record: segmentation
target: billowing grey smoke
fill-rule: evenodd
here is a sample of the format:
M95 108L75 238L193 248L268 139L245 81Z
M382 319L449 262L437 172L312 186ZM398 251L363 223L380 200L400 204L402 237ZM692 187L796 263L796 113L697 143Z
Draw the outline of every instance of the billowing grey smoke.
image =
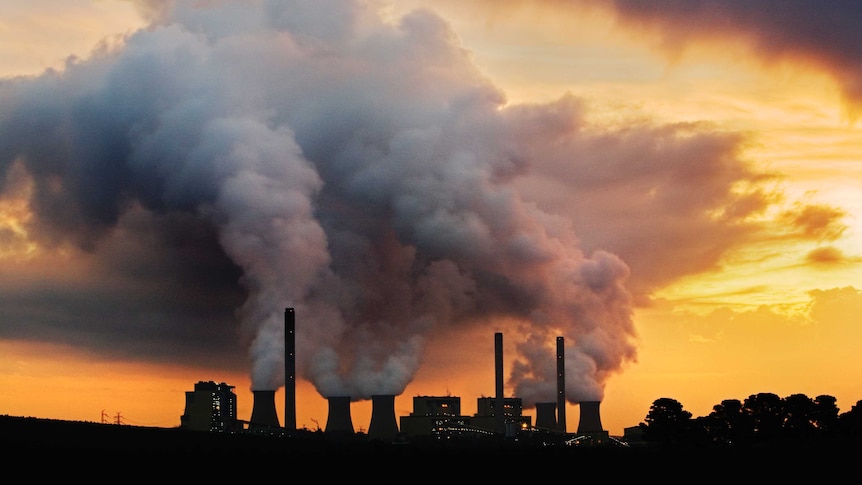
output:
M531 338L523 347L511 383L528 404L554 393L553 338L565 336L570 399L599 399L607 376L636 358L627 281L629 267L607 251L584 255L567 215L538 208L513 183L530 172L538 154L559 149L556 159L579 156L556 144L567 133L578 130L580 107L570 99L527 109L504 108L505 98L479 71L442 19L427 11L412 12L393 26L361 1L280 0L271 2L214 2L196 8L189 3L162 11L150 28L131 34L121 50L104 52L33 79L6 80L0 88L0 169L6 174L25 172L32 187L29 202L41 235L73 241L96 251L100 239L129 211L191 215L216 227L221 248L242 271L241 283L249 295L239 311L243 335L251 345L253 390L283 386L282 328L284 307L297 308L297 369L323 396L400 394L419 368L426 337L442 325L486 324L497 318L521 321Z

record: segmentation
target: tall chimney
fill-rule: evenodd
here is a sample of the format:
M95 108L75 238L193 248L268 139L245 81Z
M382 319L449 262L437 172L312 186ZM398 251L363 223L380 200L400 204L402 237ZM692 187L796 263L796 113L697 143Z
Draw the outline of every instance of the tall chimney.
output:
M505 431L504 406L504 375L503 352L503 334L500 332L495 332L495 394L494 413L497 429L500 433Z
M275 390L253 390L253 408L251 418L249 424L250 429L274 428L281 427L277 415L275 405Z
M394 403L395 395L372 395L372 413L368 433L369 438L387 441L391 441L395 439L399 431L395 414Z
M345 433L350 434L354 433L354 429L352 421L350 408L351 398L348 396L332 396L327 398L329 408L327 421L325 429L325 433Z
M535 427L538 428L548 430L557 430L556 411L557 402L540 402L536 404L536 418Z
M583 401L579 403L580 409L580 417L578 429L578 433L598 433L604 431L601 422L599 409L600 405L600 401Z
M566 433L567 422L566 417L566 394L565 371L565 357L564 338L560 335L556 340L556 346L557 352L556 356L557 372L557 422L558 428L561 432Z
M296 430L296 403L295 372L296 366L295 357L295 312L294 308L285 308L285 327L284 332L285 340L284 344L285 348L284 354L285 364L285 398L284 427L288 430Z

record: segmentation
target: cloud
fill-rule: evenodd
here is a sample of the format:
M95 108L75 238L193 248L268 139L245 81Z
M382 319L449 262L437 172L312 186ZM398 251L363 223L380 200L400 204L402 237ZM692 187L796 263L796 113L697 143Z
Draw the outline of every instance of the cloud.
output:
M840 238L848 227L842 222L847 213L841 209L833 206L814 204L798 204L797 206L784 212L781 217L787 221L789 227L794 227L799 235L807 239L822 241L833 241Z
M789 0L770 0L753 2L742 0L695 0L682 2L671 0L644 2L636 0L609 0L604 3L615 11L622 23L648 30L666 51L678 55L694 42L705 41L727 44L729 38L746 43L754 54L766 64L788 61L799 66L813 65L825 70L836 80L848 104L848 112L852 119L862 100L862 34L858 28L858 20L862 14L862 5L852 0Z
M845 261L846 258L842 251L833 247L821 247L823 248L818 248L809 252L806 258L808 262L814 263L829 264L837 263Z

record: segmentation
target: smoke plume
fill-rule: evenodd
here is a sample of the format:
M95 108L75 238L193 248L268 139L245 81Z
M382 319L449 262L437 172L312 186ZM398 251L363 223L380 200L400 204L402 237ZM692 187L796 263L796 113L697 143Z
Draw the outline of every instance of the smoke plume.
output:
M150 220L147 230L166 238L198 226L201 245L211 252L215 243L231 262L201 263L195 274L237 275L244 297L237 311L241 337L250 349L253 390L283 386L283 308L297 309L297 376L310 380L323 396L348 395L362 400L376 394L401 394L421 364L427 337L438 329L514 321L525 336L509 384L528 404L554 396L554 338L565 336L569 400L600 400L607 378L636 360L636 337L627 282L631 269L609 248L582 251L573 221L577 211L593 211L581 198L605 184L621 186L597 168L631 159L627 151L643 153L643 169L614 176L642 176L647 172L685 173L680 154L696 152L705 173L716 159L726 166L737 140L687 127L661 129L609 142L614 135L584 133L583 106L570 95L544 105L510 106L503 92L484 76L447 24L431 11L417 10L391 22L372 3L350 0L282 0L149 3L150 26L129 35L121 45L105 46L86 59L71 59L62 71L48 71L36 77L4 80L0 86L0 172L6 175L2 196L27 199L27 237L46 246L71 243L92 254L103 254L131 220ZM711 200L695 188L704 215L725 203L729 191L713 190ZM702 178L726 188L754 175L738 167L723 178ZM658 182L630 190L661 201L663 185ZM536 188L542 179L557 181L553 195ZM607 228L596 222L594 232L613 242ZM665 139L641 152L642 138ZM571 178L569 190L560 193L559 182ZM687 190L681 183L669 192L679 196Z

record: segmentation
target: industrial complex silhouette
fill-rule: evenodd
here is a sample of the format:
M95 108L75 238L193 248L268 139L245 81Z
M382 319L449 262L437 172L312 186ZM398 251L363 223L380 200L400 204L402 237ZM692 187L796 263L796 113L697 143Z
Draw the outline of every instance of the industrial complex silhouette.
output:
M367 433L369 439L391 442L402 440L433 438L441 439L495 437L517 438L526 434L539 432L574 442L595 444L622 443L612 438L602 427L599 401L580 402L580 420L576 434L566 431L564 337L557 337L557 401L536 403L536 422L532 423L531 417L523 414L522 398L503 396L503 335L498 331L495 336L495 396L477 398L477 414L462 415L460 396L413 396L413 412L408 415L396 417L394 402L396 395L372 395L372 411ZM235 433L240 432L283 434L296 431L295 356L295 311L288 307L285 311L285 400L284 426L280 423L276 410L275 389L253 390L253 404L251 418L245 421L237 416L236 395L231 384L208 381L199 381L192 391L186 391L186 404L180 427L192 430ZM356 434L350 410L352 396L327 396L328 414L324 432L332 436L347 436Z

